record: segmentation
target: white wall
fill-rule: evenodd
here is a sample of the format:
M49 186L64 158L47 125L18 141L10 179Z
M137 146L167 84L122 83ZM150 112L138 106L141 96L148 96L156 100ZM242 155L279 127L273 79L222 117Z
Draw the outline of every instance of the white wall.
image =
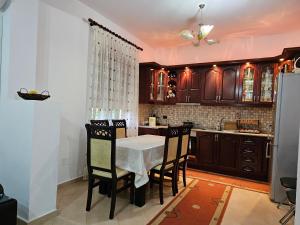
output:
M38 54L36 85L37 89L42 90L46 89L50 91L52 101L60 104L62 108L61 115L60 149L59 156L59 166L58 183L62 183L69 180L82 176L85 161L86 143L86 135L84 125L86 121L86 95L87 73L89 30L89 24L82 19L92 18L100 23L130 40L145 49L140 54L140 60L144 60L148 61L153 60L151 48L128 32L80 2L76 0L60 1L62 0L41 0L39 7Z
M40 7L40 27L39 34L40 39L39 44L38 70L37 79L37 86L39 90L48 89L52 98L49 100L60 104L62 108L61 117L60 140L58 165L59 165L58 183L60 183L82 176L83 166L85 159L85 153L86 149L85 142L86 141L84 124L86 120L86 94L88 43L88 26L79 18L41 2Z

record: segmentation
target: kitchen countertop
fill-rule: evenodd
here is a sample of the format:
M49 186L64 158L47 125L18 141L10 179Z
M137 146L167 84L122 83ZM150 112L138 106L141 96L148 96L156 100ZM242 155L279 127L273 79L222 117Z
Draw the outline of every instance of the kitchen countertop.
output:
M196 136L196 133L197 131L202 132L216 133L225 134L241 135L245 136L249 136L262 137L273 138L273 135L269 133L261 133L257 134L251 133L243 133L239 132L236 130L223 130L219 131L219 130L208 129L192 128L191 136ZM150 128L155 129L166 128L169 126L159 126L159 125L154 127L146 126L142 126L142 125L138 127L145 128Z

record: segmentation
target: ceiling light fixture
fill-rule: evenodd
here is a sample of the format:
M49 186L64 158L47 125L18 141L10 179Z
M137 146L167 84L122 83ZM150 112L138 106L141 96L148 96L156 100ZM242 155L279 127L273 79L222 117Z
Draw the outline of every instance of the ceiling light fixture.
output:
M208 39L207 37L214 27L214 25L205 25L203 22L203 18L202 11L205 6L205 4L201 4L199 5L201 16L201 21L199 25L199 28L198 33L195 34L194 32L188 29L182 30L180 33L180 35L183 39L188 40L193 40L193 44L194 46L198 46L200 45L200 41L203 40L209 45L212 45L220 42L217 40L212 39Z

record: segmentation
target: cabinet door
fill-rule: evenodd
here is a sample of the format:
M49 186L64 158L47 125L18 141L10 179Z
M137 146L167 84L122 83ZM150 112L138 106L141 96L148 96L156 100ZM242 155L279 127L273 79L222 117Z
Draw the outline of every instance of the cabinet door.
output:
M239 79L239 74L238 67L232 66L230 67L224 67L222 70L220 78L219 94L218 101L220 103L229 103L227 104L233 103L231 104L237 103L238 99L238 88L239 82L238 77Z
M157 72L156 77L156 99L154 99L158 102L164 102L165 100L166 94L167 78L167 74L163 71L161 70Z
M226 171L237 171L238 169L238 148L239 140L238 136L232 135L217 134L216 133L218 142L217 155L217 164L219 169Z
M260 65L258 80L257 90L258 96L256 100L259 103L263 105L264 104L271 104L273 103L274 83L274 65L272 64L264 64Z
M186 103L187 101L188 87L188 83L190 75L187 70L181 70L177 71L177 85L176 98L176 102L181 103Z
M241 65L240 74L240 103L247 104L252 104L256 103L257 95L257 66L252 64L246 64L242 66Z
M197 132L198 150L198 161L200 166L205 166L214 165L215 163L215 153L216 141L216 137L214 133L201 133Z
M141 65L139 69L139 103L141 104L145 104L149 103L150 99L150 88L151 84L150 77L152 72L149 67L142 65Z
M212 68L207 70L206 70L203 77L202 86L202 98L201 102L204 103L217 103L217 96L218 84L218 80L220 75L220 71L216 69Z
M188 102L191 103L200 103L201 101L201 76L203 72L204 71L198 70L194 70L190 72L192 73L191 74L189 78L188 88Z

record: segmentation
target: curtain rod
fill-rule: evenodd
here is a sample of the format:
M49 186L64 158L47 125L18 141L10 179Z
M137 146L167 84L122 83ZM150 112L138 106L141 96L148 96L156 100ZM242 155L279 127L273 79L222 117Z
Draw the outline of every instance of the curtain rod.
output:
M89 17L88 21L90 24L90 26L97 26L113 35L122 40L130 45L131 45L138 49L139 50L143 51L143 49L135 44L126 39L118 34L112 31L106 27L98 23L90 18Z

